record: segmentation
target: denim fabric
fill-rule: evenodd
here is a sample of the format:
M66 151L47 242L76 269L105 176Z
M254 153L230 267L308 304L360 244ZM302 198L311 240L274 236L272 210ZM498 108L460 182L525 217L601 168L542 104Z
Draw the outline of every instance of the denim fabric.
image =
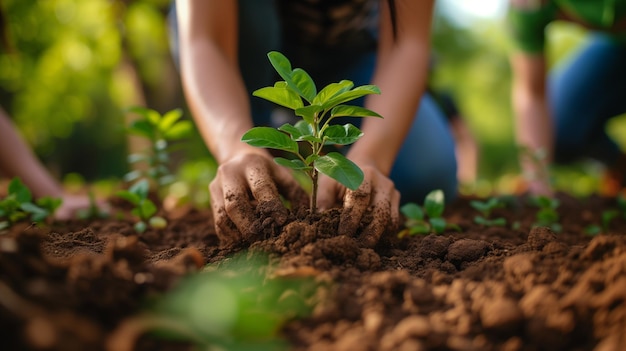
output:
M594 33L578 53L551 72L549 79L549 100L556 129L555 152L555 161L563 163L573 161L582 157L591 157L610 165L617 160L621 152L619 148L605 131L607 120L626 112L626 51L626 47L606 36Z
M344 79L352 80L357 85L369 84L374 69L376 53L372 51L360 53L338 68L328 64L320 68L305 63L301 64L291 58L299 56L282 46L279 15L275 12L274 0L240 0L240 25L239 29L240 67L246 86L250 94L258 88L273 85L277 78L266 56L269 51L276 50L283 52L292 62L293 66L305 68L320 89L326 84ZM395 162L390 176L401 193L403 203L410 202L422 203L426 194L433 189L442 189L448 201L455 199L457 192L456 163L453 138L443 113L430 95L424 94L413 124ZM261 99L251 96L251 106L255 125L280 125L285 120L272 122L272 117L275 107ZM338 53L328 52L317 52L312 62L332 62ZM176 38L176 21L170 21L171 38ZM348 119L352 124L359 125L362 119ZM340 119L337 123L346 123Z

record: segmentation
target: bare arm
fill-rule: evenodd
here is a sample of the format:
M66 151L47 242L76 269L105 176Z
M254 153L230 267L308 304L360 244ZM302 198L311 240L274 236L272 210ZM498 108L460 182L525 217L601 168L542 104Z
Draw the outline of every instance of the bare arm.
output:
M425 90L430 47L430 30L434 1L395 0L397 17L397 37L393 38L392 25L388 1L381 1L381 17L378 62L372 82L380 87L381 95L369 96L366 102L366 107L382 115L385 119L365 119L361 128L365 135L352 147L348 156L355 161L371 160L380 171L387 175L389 174L398 152L411 125L421 97ZM411 74L411 79L407 79L407 74Z
M238 19L237 0L205 1L185 0L177 2L177 13L179 17L179 32L181 73L184 92L194 118L206 143L219 163L223 163L244 148L246 152L267 153L263 150L251 147L240 141L241 136L252 127L248 96L238 68L237 54Z
M179 31L181 74L186 99L202 136L219 164L216 176L210 185L211 205L217 233L223 245L227 245L251 238L261 232L260 228L261 222L256 214L257 207L264 217L269 215L280 226L286 221L287 211L280 199L280 193L294 203L306 202L306 194L287 170L273 162L268 151L241 142L241 136L253 126L250 108L250 101L238 65L238 2L234 0L207 1L203 0L179 0L177 4Z
M512 98L515 117L516 135L517 141L520 146L525 147L532 153L540 151L545 152L545 159L538 163L530 159L529 155L522 155L520 162L523 171L532 178L529 191L539 194L549 194L551 190L544 171L552 159L553 145L553 126L550 118L546 92L546 62L543 54L535 54L515 53L511 58L511 63L514 75L513 75Z

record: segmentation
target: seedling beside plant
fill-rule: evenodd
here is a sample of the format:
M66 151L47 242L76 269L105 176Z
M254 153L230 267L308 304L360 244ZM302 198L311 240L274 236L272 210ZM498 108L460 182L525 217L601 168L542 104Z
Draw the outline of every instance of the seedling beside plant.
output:
M563 229L560 223L560 217L557 210L560 205L560 203L558 199L551 197L541 195L543 196L536 196L531 198L531 203L538 208L536 215L536 220L534 224L536 226L543 226L551 228L554 232L559 232Z
M418 234L429 234L433 232L439 234L443 233L446 229L452 229L460 231L459 225L449 223L442 217L445 209L445 197L442 190L438 189L432 191L426 195L423 206L411 202L403 205L400 209L405 218L404 224L405 228L397 236L401 238Z
M481 214L474 217L474 222L477 224L487 226L506 226L506 219L502 217L492 218L492 212L494 209L501 208L505 205L503 201L496 197L492 197L484 201L477 200L473 200L470 202L470 206L479 211Z
M0 230L8 228L18 222L28 220L36 223L40 223L53 216L54 213L61 204L62 200L58 198L46 197L42 197L33 201L33 197L29 188L23 184L19 178L13 178L9 184L8 189L8 193L5 198L0 200Z
M601 233L608 233L612 220L621 214L618 210L614 209L609 209L611 210L606 210L601 213L601 219L600 224L592 224L586 227L584 231L587 235L593 235L591 236L597 235Z
M353 124L337 125L329 124L336 117L374 117L383 118L378 113L362 107L343 104L370 94L380 94L379 88L374 85L366 85L355 87L352 81L346 80L329 84L318 92L315 83L306 71L300 68L292 69L291 62L281 53L274 51L267 54L271 64L283 80L277 82L271 87L265 87L257 90L252 94L292 110L303 119L292 125L287 123L276 129L269 127L253 127L242 136L242 141L256 147L281 150L293 155L294 159L279 157L274 158L276 163L294 170L304 172L312 182L310 205L311 213L316 211L318 179L320 173L327 175L352 190L356 190L363 181L363 173L359 167L339 152L321 153L325 145L348 145L357 141L364 134ZM307 142L311 150L307 155L300 152L299 142Z
M116 195L130 202L134 207L131 212L138 220L134 225L135 232L143 233L149 226L156 229L162 229L167 225L167 221L162 217L154 215L157 213L157 208L153 201L148 198L150 188L149 183L146 179L142 179L131 186L126 190L119 191Z

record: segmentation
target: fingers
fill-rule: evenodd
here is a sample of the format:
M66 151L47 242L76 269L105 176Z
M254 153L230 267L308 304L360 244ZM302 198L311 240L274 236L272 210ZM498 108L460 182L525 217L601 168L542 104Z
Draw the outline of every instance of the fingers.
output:
M288 195L295 199L306 198L306 194L288 171L273 163L272 159L256 154L248 154L229 161L219 166L216 178L210 183L211 205L217 234L223 245L249 240L262 232L262 224L264 219L270 217L279 225L285 224L288 218L288 211L282 202L279 190L289 189Z
M362 185L355 191L347 190L345 195L344 206L340 220L339 231L339 235L356 235L360 228L359 240L365 247L374 247L384 232L391 230L395 230L399 221L399 212L400 194L395 187L392 181L381 173L375 170L365 170L365 179ZM364 221L366 214L371 217ZM361 227L363 222L367 223L362 229Z

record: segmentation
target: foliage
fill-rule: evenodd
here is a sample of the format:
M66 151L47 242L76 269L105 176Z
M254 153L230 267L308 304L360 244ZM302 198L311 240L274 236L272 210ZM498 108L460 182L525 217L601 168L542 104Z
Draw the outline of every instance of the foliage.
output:
M535 226L542 226L551 228L554 232L560 232L562 228L561 224L559 223L560 219L557 209L560 205L560 201L558 199L551 197L541 195L543 196L534 196L530 198L531 204L539 208L536 214Z
M596 235L602 233L608 233L612 220L621 214L618 210L614 209L609 209L611 210L606 210L601 213L601 219L600 224L592 224L588 226L584 229L585 234L590 235Z
M273 51L268 54L269 61L284 81L277 81L273 87L266 87L256 90L252 95L265 99L292 110L303 119L292 125L287 123L276 129L269 127L256 127L243 134L242 141L256 147L277 149L295 155L296 159L275 158L275 162L292 169L305 172L312 181L311 206L312 213L316 210L317 182L319 173L325 174L352 190L358 189L363 179L363 173L357 165L338 152L323 153L323 145L348 145L357 141L364 134L353 124L337 125L329 124L333 119L339 117L382 117L377 113L362 107L343 104L355 99L372 94L380 94L379 88L373 85L366 85L355 87L352 81L346 80L329 84L318 92L314 82L307 72L300 68L293 69L289 60L281 53ZM307 142L311 149L310 154L305 155L301 152L298 142Z
M146 170L138 169L131 171L125 175L124 180L130 182L135 181L143 177L154 181L159 188L163 187L170 184L174 181L174 177L168 168L169 164L171 148L170 142L180 140L188 136L192 130L193 126L190 121L180 120L182 116L182 110L178 109L172 110L162 115L155 110L142 107L133 107L128 110L141 116L141 118L133 121L128 129L128 133L134 135L144 138L149 142L150 148L143 153L137 153L129 155L128 160L130 164L144 163L148 166Z
M443 217L443 213L445 209L445 198L442 190L438 189L432 191L426 195L423 206L413 203L407 203L401 207L401 211L405 218L404 224L406 228L401 231L397 236L401 238L417 234L428 234L432 232L440 234L447 229L461 230L456 224L447 223Z
M164 228L167 224L167 221L162 217L154 215L157 213L157 208L153 201L148 198L150 187L149 183L146 179L142 179L130 186L128 190L122 190L116 193L117 195L131 203L134 207L131 211L132 214L137 217L138 221L135 223L134 228L138 233L142 233L147 229L148 225L156 229Z
M156 337L190 341L203 350L283 350L287 346L280 338L280 327L290 319L304 317L310 314L312 297L318 285L310 278L294 278L284 279L272 276L267 257L259 255L252 255L248 257L244 254L230 259L218 266L209 266L201 273L188 276L174 288L148 308L147 319Z
M506 219L502 217L495 218L491 218L493 210L497 208L502 208L505 204L500 198L492 197L484 201L474 200L470 201L470 205L482 214L474 217L474 222L481 225L490 226L506 226Z
M8 189L8 194L5 198L0 200L0 230L7 228L20 221L28 220L38 223L42 222L53 215L56 210L61 204L62 200L58 198L46 197L42 197L33 202L33 198L30 189L23 184L19 178L13 178L9 184Z

